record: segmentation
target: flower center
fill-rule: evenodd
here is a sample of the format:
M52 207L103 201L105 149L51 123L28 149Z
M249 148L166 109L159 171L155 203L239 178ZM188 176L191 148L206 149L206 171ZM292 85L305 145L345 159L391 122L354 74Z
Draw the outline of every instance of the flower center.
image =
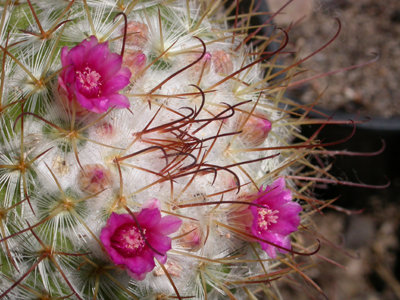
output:
M258 228L261 232L262 229L263 231L268 229L268 225L269 226L273 223L277 223L278 216L274 215L279 213L279 211L277 210L272 210L266 205L263 206L266 208L257 208L258 218L257 220L258 224Z
M89 96L93 97L96 96L100 96L101 92L100 87L103 84L100 82L101 75L97 72L89 67L86 67L83 72L79 71L76 71L77 79L81 84L81 88L80 90L86 95L84 96Z
M145 245L145 241L139 230L134 223L129 223L123 225L117 229L111 238L111 243L113 248L120 254L124 257L132 257L138 254L142 250ZM143 229L143 233L145 234L146 229Z

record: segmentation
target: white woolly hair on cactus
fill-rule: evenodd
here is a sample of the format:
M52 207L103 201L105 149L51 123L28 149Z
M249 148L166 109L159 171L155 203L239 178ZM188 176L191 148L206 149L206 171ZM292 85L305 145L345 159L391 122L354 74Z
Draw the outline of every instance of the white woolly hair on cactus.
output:
M288 86L301 83L291 81L300 71L298 60L286 67L277 63L289 41L285 30L272 29L269 37L257 35L258 30L270 22L252 28L249 22L255 11L253 0L247 13L239 14L235 1L225 10L221 0L119 0L19 1L5 0L1 5L0 38L1 60L0 109L0 299L256 299L264 294L277 300L280 296L275 281L292 273L298 273L324 295L316 283L302 273L314 263L295 260L301 256L312 256L320 249L309 216L328 204L313 198L310 192L314 182L341 182L327 173L328 166L311 164L310 156L330 154L322 147L340 142L320 143L316 134L309 139L302 137L298 125L310 123L330 124L329 118L310 121L300 109L313 110L312 106L303 107L285 98L284 93ZM266 49L272 43L278 43L280 48L272 52Z

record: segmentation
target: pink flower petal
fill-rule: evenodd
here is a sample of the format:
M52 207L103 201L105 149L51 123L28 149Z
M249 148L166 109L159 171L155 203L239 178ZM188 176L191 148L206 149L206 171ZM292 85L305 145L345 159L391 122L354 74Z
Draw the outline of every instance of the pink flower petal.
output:
M130 272L130 276L137 280L143 280L148 272L149 272L154 269L155 265L154 259L153 258L149 259L151 255L152 254L148 253L150 254L143 257L137 256L126 260L126 265L128 269Z
M109 246L110 247L106 247L106 249L111 259L114 263L114 264L119 265L125 265L126 263L126 259L116 251L113 247Z
M88 49L88 51L92 48L96 46L98 43L98 41L96 37L94 36L92 36L87 39L83 40L81 44L83 46L87 49Z
M108 107L114 107L118 109L124 108L128 108L130 105L130 103L128 99L125 95L115 94L112 95L107 97L108 99Z
M68 64L68 57L67 59L68 51L68 47L66 46L64 46L61 51L61 61L63 66L69 65Z
M68 65L72 65L73 66L75 70L81 70L86 64L85 49L83 46L79 45L70 50L68 54L67 63Z
M138 222L145 228L147 229L151 229L160 222L161 218L161 214L159 210L157 209L152 209L144 208L146 209L142 209L137 217Z
M118 75L104 83L102 87L102 91L103 95L110 95L115 94L129 84L129 78L122 75Z
M153 229L161 234L166 235L168 235L178 230L182 224L182 220L175 216L173 216L169 215L171 216L166 216L162 218L158 225L154 226Z
M94 111L95 109L97 112L97 108L93 105L92 101L89 100L91 99L88 99L77 90L79 89L76 89L75 93L76 99L80 104L83 107L90 111Z
M161 209L161 205L159 200L154 198L147 201L142 205L141 209L155 209L159 210Z
M107 222L107 228L114 233L116 229L125 224L134 222L133 218L128 214L118 214L113 212Z
M93 109L91 111L98 113L103 113L107 111L110 106L109 103L109 98L107 97L100 97L95 100L91 99L90 99L93 105Z
M160 253L165 253L169 250L171 249L171 238L168 237L163 235L151 232L150 232L147 237L147 242L156 250Z
M122 57L119 55L115 53L109 53L107 57L104 59L100 65L96 66L96 70L102 75L102 79L106 81L112 79L120 70L122 66Z
M280 235L276 233L274 233L266 232L259 237L271 243L282 247L289 250L291 249L290 239L286 236ZM266 251L268 255L272 258L276 258L276 250L277 250L281 253L287 253L287 251L283 249L277 248L270 244L265 243L260 241L261 242L259 242L263 250Z
M108 43L100 43L102 44L98 44L91 49L89 49L88 55L85 63L89 66L95 69L97 72L102 74L101 69L107 67L102 63L106 64L107 62L107 57L111 54L115 54L110 52L108 47ZM120 55L116 54L114 55L118 56ZM109 68L112 65L108 65Z

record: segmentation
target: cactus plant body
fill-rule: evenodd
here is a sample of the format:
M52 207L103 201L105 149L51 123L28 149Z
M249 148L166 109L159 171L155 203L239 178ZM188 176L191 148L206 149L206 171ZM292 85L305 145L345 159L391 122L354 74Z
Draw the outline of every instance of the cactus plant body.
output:
M272 297L276 280L293 272L301 273L308 265L296 263L295 257L313 255L319 244L312 236L306 243L299 233L307 230L307 215L322 204L308 195L309 184L297 188L293 177L327 176L324 167L313 165L307 158L319 142L301 137L298 126L306 120L283 94L297 70L298 62L284 68L276 62L289 41L286 31L271 28L270 37L257 36L258 29L250 33L249 16L254 10L254 2L247 13L239 14L234 4L224 9L222 0L134 0L6 1L1 4L0 169L0 299L248 299L255 299L263 292ZM279 49L271 52L268 47L273 42L279 44Z

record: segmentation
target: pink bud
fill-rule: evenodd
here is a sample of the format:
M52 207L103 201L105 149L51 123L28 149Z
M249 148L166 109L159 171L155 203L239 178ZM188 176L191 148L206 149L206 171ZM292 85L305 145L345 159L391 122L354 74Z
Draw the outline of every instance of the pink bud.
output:
M268 135L271 130L272 125L270 121L266 119L260 117L254 116L250 116L247 121L241 129L241 132L239 136L244 145L248 147L255 147L260 145L264 142Z
M137 74L144 69L146 62L146 56L143 52L139 50L140 51L126 52L124 55L123 62L123 66L128 67L132 74L132 78L135 78L136 74Z
M199 61L191 67L188 71L192 74L196 75L198 76L203 70L203 74L204 74L208 73L210 68L211 62L211 55L208 51L200 61ZM186 62L189 64L194 62L200 58L202 54L189 54L187 57L188 61Z
M174 276L179 278L182 271L182 267L176 263L172 261L167 261L167 262L164 266L167 271L169 275ZM156 276L160 276L165 275L165 274L164 270L161 267L153 271L153 275Z
M113 127L110 123L106 122L104 122L95 125L95 133L100 136L103 137L110 137L114 135L114 132Z
M232 209L229 213L228 218L229 225L241 231L245 232L249 232L251 228L254 216L252 214L249 205L245 202L251 202L258 196L252 192L248 194L243 194L236 199L236 201L244 202L241 204L233 204ZM241 236L242 239L251 242L256 242L256 239L245 236Z
M90 193L96 193L110 186L113 180L112 173L107 168L102 165L98 164L90 164L83 166L83 169L79 172L78 177L78 184L81 190Z
M146 24L135 21L132 21L127 24L127 36L126 43L130 46L137 47L135 48L143 49L147 42L148 38L148 27ZM122 29L122 34L124 33L124 29Z
M233 69L233 63L231 59L229 54L224 51L220 50L221 51L216 51L212 53L212 62L214 66L214 69L215 73L219 73L228 74L232 73Z
M191 222L186 222L181 226L181 231L183 236L180 240L180 245L189 251L198 251L203 245L203 233L199 225L195 223Z
M58 87L58 91L59 99L61 103L61 105L68 113L68 114L72 116L74 111L75 111L75 116L79 118L83 117L90 113L90 111L83 107L75 100L69 100L67 91L64 89L59 85ZM75 105L75 108L73 108L73 105Z

